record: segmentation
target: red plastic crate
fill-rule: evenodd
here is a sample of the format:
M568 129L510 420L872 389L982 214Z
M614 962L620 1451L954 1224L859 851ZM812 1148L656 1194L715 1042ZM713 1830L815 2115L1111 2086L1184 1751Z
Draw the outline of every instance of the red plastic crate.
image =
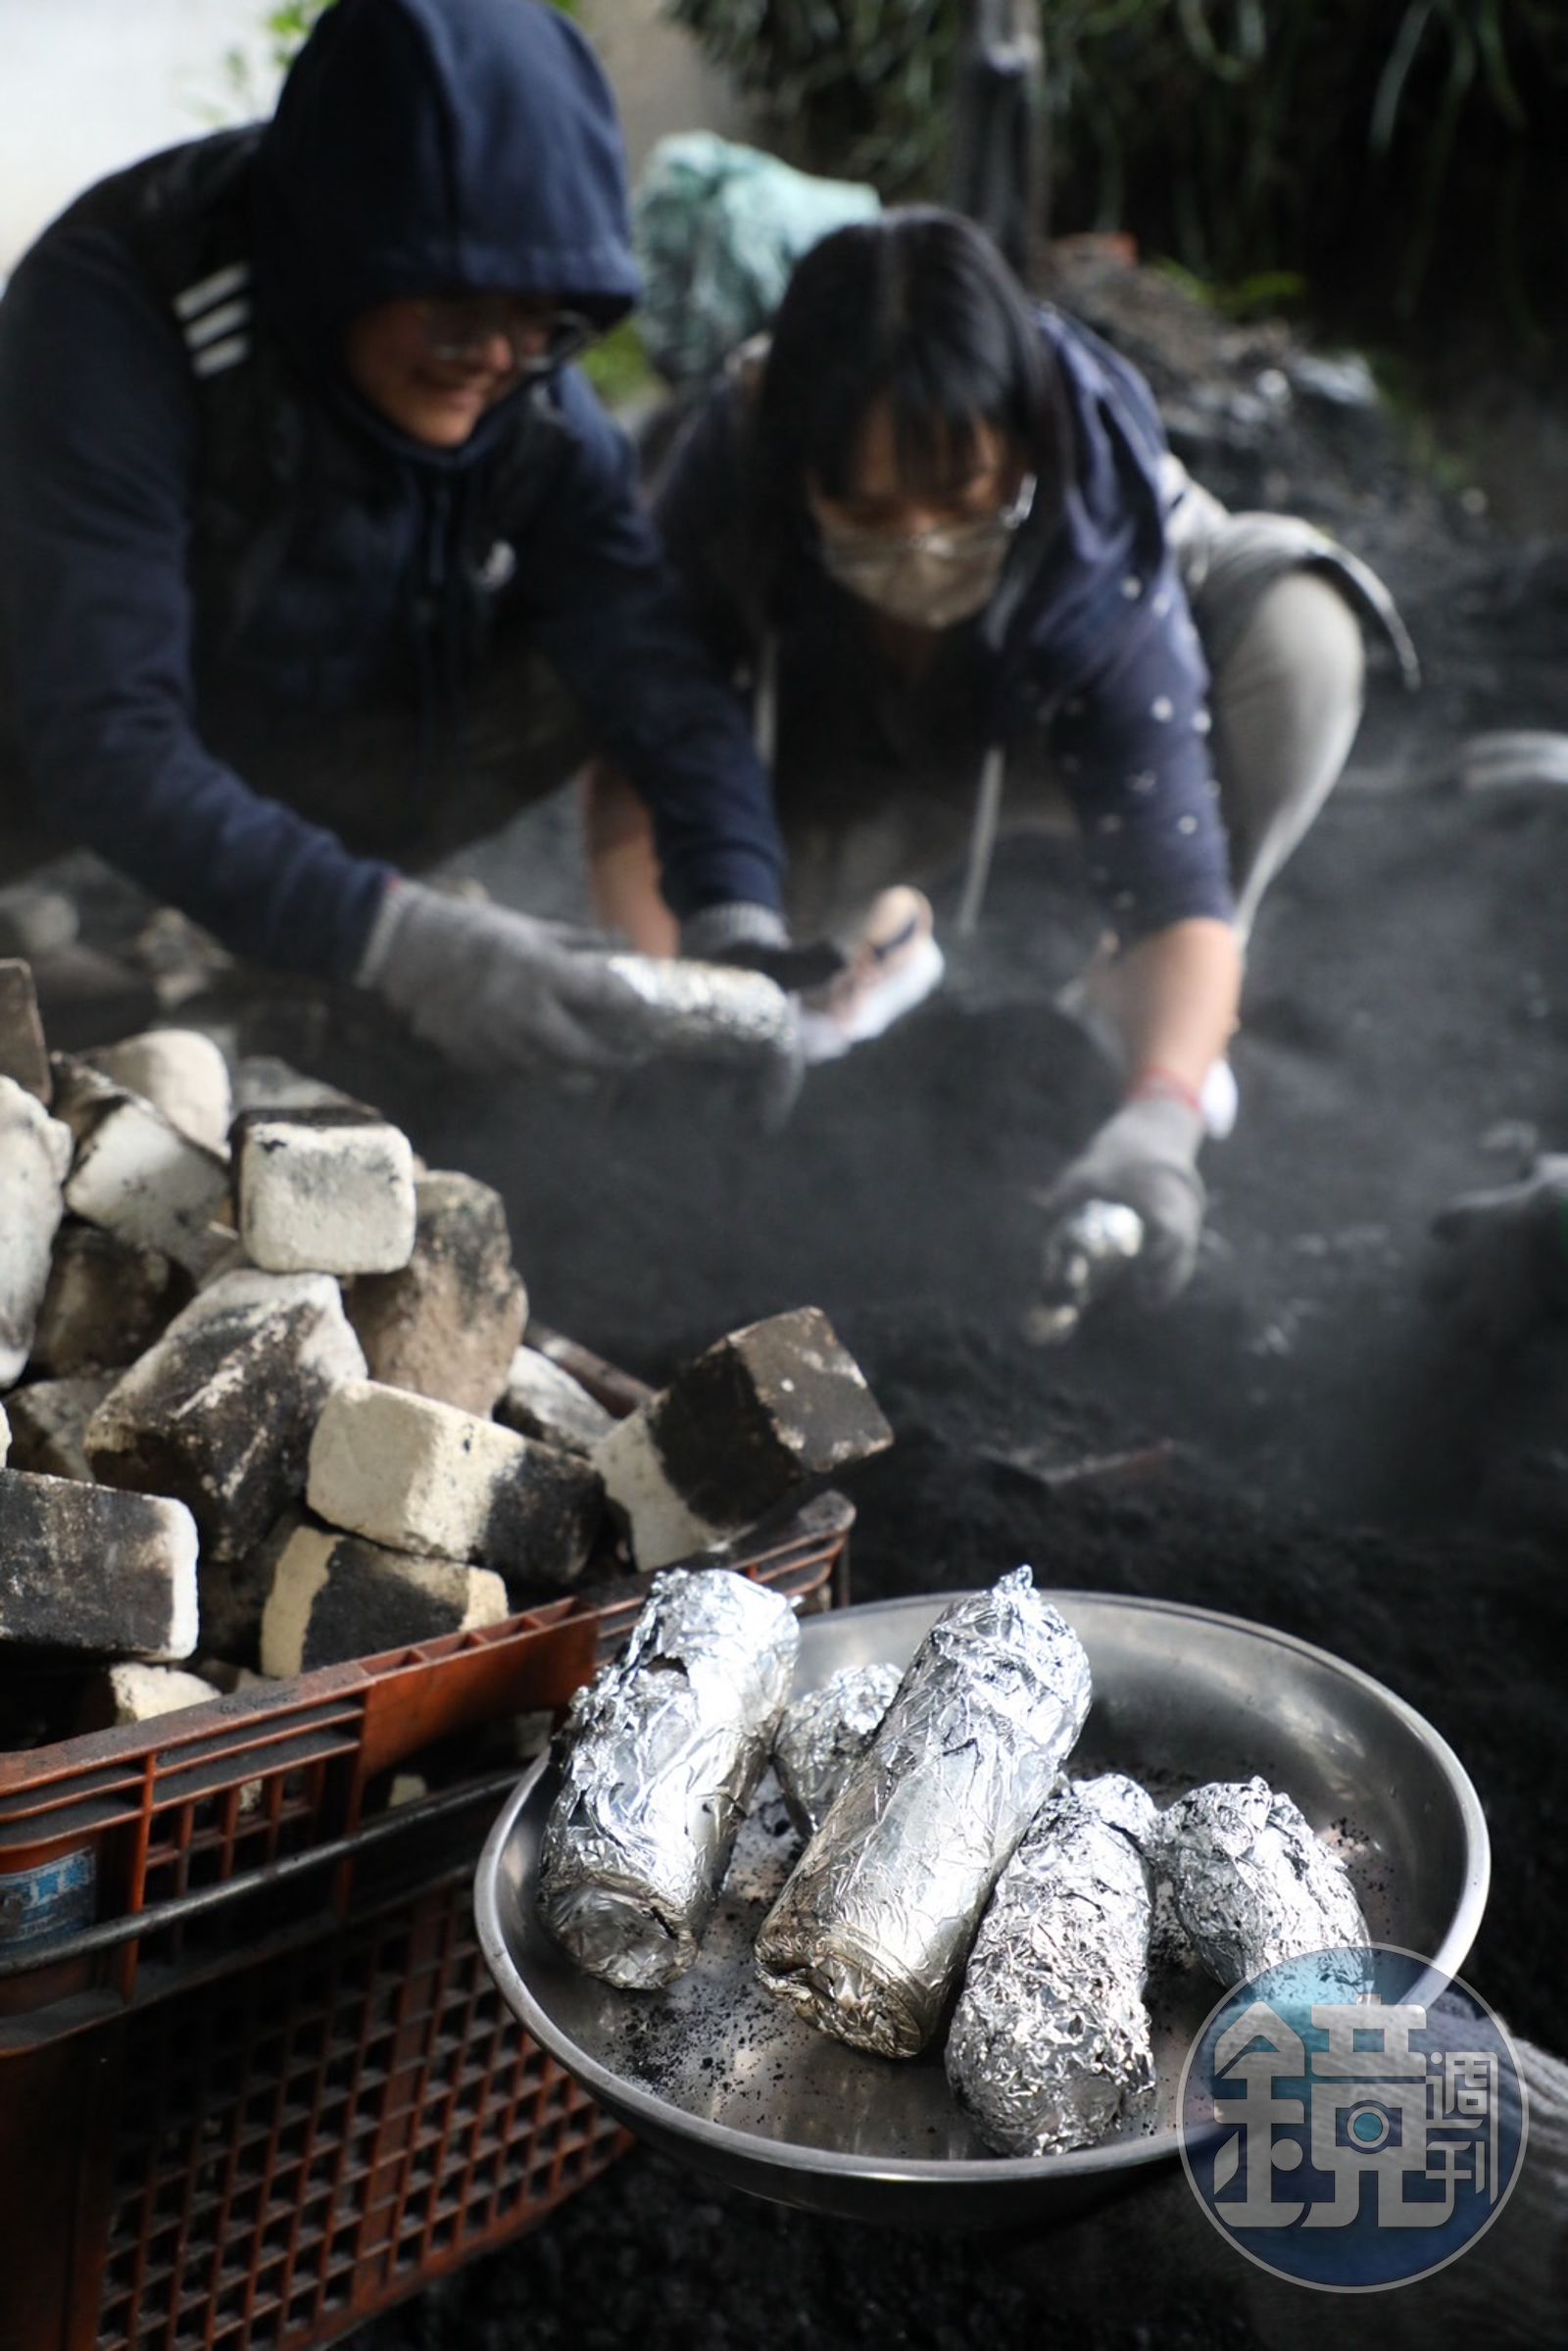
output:
M68 1802L116 1814L122 1779L147 1798L127 1823L141 1856L233 1862L189 1917L174 1896L86 1932L112 1935L113 1981L80 1983L92 1953L62 1965L41 1945L32 1971L14 1980L26 2011L0 2021L0 2351L307 2351L528 2228L607 2167L631 2141L515 2023L490 1977L472 1921L472 1866L515 1770L471 1780L305 1851L288 1890L315 1889L315 1907L293 1917L267 1876L245 1882L231 1839L237 1786L257 1773L362 1790L415 1731L477 1720L470 1707L525 1707L620 1646L640 1603L631 1595L538 1628L521 1622L303 1677L241 1719L177 1735L151 1750L146 1730L103 1737L144 1742L138 1770L88 1762ZM841 1597L852 1507L827 1494L745 1569L810 1611ZM330 1822L325 1803L290 1815L313 1834ZM326 1863L334 1877L334 1908L319 1903ZM233 1706L190 1708L193 1727Z
M468 1887L478 1838L468 1840L461 1864L304 1938L275 1937L230 1959L224 1972L9 2060L0 2070L0 2347L18 2351L304 2351L528 2228L603 2170L630 2141L516 2025L492 1985L473 1929Z
M492 1719L560 1706L630 1631L649 1580L624 1577L491 1628L319 1671L137 1726L0 1759L0 1888L71 1851L93 1856L93 1921L0 1947L0 2351L305 2351L534 2224L630 2143L509 2016L479 1954L468 1896L473 1863L514 1769L465 1779L398 1811L380 1810L394 1767ZM739 1566L812 1610L845 1599L851 1505L827 1494ZM607 1398L626 1408L626 1389L606 1372Z

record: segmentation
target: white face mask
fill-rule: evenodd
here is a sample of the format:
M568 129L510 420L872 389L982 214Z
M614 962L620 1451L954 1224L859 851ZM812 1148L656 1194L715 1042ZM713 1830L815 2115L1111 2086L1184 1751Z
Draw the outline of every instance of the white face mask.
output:
M856 597L906 624L936 631L956 625L982 610L997 592L1014 535L1031 511L1037 482L1028 475L1011 505L993 518L940 527L911 537L896 538L873 532L819 531L820 559L829 577Z

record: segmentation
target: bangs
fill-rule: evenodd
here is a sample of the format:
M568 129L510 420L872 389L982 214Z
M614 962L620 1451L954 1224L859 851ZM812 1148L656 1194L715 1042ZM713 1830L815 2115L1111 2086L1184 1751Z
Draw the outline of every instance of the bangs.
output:
M1016 439L1016 429L1008 415L1008 404L998 388L990 399L967 363L943 367L943 355L929 352L916 359L916 366L891 379L888 393L900 477L908 492L940 498L963 486L978 468L978 426L984 422L1008 439Z
M945 496L963 486L977 469L980 425L989 425L1005 438L1018 439L1017 420L1003 390L980 381L967 355L943 354L909 347L879 382L845 384L842 399L831 398L826 388L805 422L801 455L807 472L830 499L843 499L855 491L862 441L873 413L884 405L890 415L901 488L913 495Z

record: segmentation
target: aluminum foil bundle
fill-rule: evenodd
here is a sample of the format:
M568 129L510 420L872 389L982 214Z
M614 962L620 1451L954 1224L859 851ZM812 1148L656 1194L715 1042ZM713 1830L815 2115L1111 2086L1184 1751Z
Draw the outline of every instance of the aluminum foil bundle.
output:
M716 1898L738 1828L765 1765L794 1674L800 1632L787 1599L732 1571L672 1571L658 1577L625 1648L574 1700L566 1725L564 1781L544 1830L538 1897L544 1924L587 1971L619 1987L649 1989L667 1984L691 1965Z
M1149 1946L1150 1975L1164 1977L1177 1975L1198 1964L1192 1940L1181 1921L1172 1883L1157 1837L1150 1848L1152 1909Z
M1048 1235L1043 1257L1041 1299L1024 1316L1024 1337L1035 1346L1059 1345L1074 1335L1089 1308L1119 1282L1143 1249L1146 1226L1137 1212L1122 1202L1092 1199L1072 1209Z
M1087 1717L1091 1669L1082 1643L1056 1611L1034 1591L1025 1567L951 1606L929 1631L873 1743L853 1771L765 1920L756 1947L760 1978L820 2029L875 2054L917 2055L935 2030L998 1876L1053 1785Z
M1144 1855L1158 1823L1157 1809L1142 1787L1119 1774L1065 1788L1047 1800L998 1882L968 1962L945 2056L949 2082L992 2148L1004 2155L1043 2156L1087 2146L1103 2137L1131 2100L1151 2090L1154 2078L1149 2014L1143 1999L1152 1906Z
M1293 1799L1255 1777L1245 1783L1212 1783L1194 1789L1169 1807L1160 1820L1153 1857L1157 1873L1170 1881L1175 1910L1201 1966L1227 1988L1279 1962L1325 1948L1359 1952L1371 1937L1344 1864L1316 1836Z
M771 978L743 967L616 952L608 957L609 965L642 1002L665 1015L660 1030L660 1053L670 1057L751 1060L769 1052L787 1052L793 1039L795 1016L789 999Z
M842 1668L820 1689L807 1693L787 1706L774 1745L773 1760L785 1803L796 1825L808 1838L815 1833L850 1773L875 1736L903 1680L901 1668L888 1664Z

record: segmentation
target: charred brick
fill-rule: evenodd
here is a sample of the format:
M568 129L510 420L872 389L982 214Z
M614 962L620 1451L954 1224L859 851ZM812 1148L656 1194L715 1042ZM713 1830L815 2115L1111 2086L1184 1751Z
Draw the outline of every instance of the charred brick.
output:
M580 1574L601 1519L603 1492L599 1476L588 1463L447 1404L372 1382L346 1384L326 1399L311 1448L308 1501L318 1517L398 1550L483 1562L501 1569L513 1595L565 1588Z
M512 1359L506 1389L494 1410L498 1421L518 1433L585 1455L616 1426L613 1416L570 1373L534 1348L521 1346Z
M338 1286L325 1274L274 1276L254 1270L227 1274L194 1298L157 1343L112 1389L87 1429L86 1449L96 1475L107 1485L175 1494L190 1506L202 1531L204 1548L220 1557L238 1555L256 1543L302 1489L311 1436L323 1403L337 1384L361 1377L364 1358L343 1315Z
M407 1137L387 1122L325 1109L273 1116L250 1111L235 1123L233 1139L238 1231L252 1261L274 1273L317 1272L346 1275L392 1273L408 1264L416 1237L414 1157Z
M262 1626L261 1652L264 1673L277 1678L502 1621L509 1611L504 1583L495 1572L440 1558L416 1558L350 1535L300 1528L279 1556Z
M0 1071L47 1106L53 1095L50 1063L30 967L24 960L0 958Z
M257 1544L230 1560L205 1552L198 1565L201 1639L204 1650L233 1666L252 1668L259 1666L262 1619L279 1560L295 1534L308 1523L301 1508L289 1507Z
M197 1637L197 1526L181 1502L162 1496L131 1494L7 1469L0 1475L0 1641L160 1660L179 1660L193 1653Z
M67 1127L50 1116L35 1096L9 1078L0 1077L0 1388L10 1388L22 1375L33 1347L36 1324L48 1283L53 1242L63 1214L63 1183L71 1164L72 1137Z
M142 1249L93 1225L67 1216L56 1235L47 1286L38 1315L31 1359L34 1368L59 1378L128 1365L159 1336L188 1293L189 1282L162 1252Z
M728 1540L805 1494L811 1485L888 1447L892 1432L860 1371L819 1309L804 1307L735 1331L678 1373L671 1385L603 1439L593 1452L611 1503L627 1522L639 1566L652 1569Z
M226 1059L218 1045L201 1031L169 1028L150 1030L109 1046L91 1048L80 1057L117 1085L152 1103L182 1135L220 1155L226 1153L228 1129L232 1115L231 1090Z
M98 1373L60 1380L32 1382L13 1392L9 1400L12 1432L11 1467L53 1477L92 1481L93 1473L84 1448L85 1426L115 1382L115 1375Z
M356 1280L348 1300L348 1315L362 1342L371 1380L447 1402L473 1413L488 1414L505 1389L528 1311L526 1294L513 1262L504 1202L494 1189L463 1174L441 1171L416 1182L416 1228L412 1257L404 1270Z
M227 1161L182 1135L156 1107L81 1061L56 1054L53 1064L58 1114L69 1123L76 1141L75 1157L66 1189L67 1203L74 1213L139 1248L156 1250L173 1259L198 1279L227 1239L220 1228L229 1198Z

